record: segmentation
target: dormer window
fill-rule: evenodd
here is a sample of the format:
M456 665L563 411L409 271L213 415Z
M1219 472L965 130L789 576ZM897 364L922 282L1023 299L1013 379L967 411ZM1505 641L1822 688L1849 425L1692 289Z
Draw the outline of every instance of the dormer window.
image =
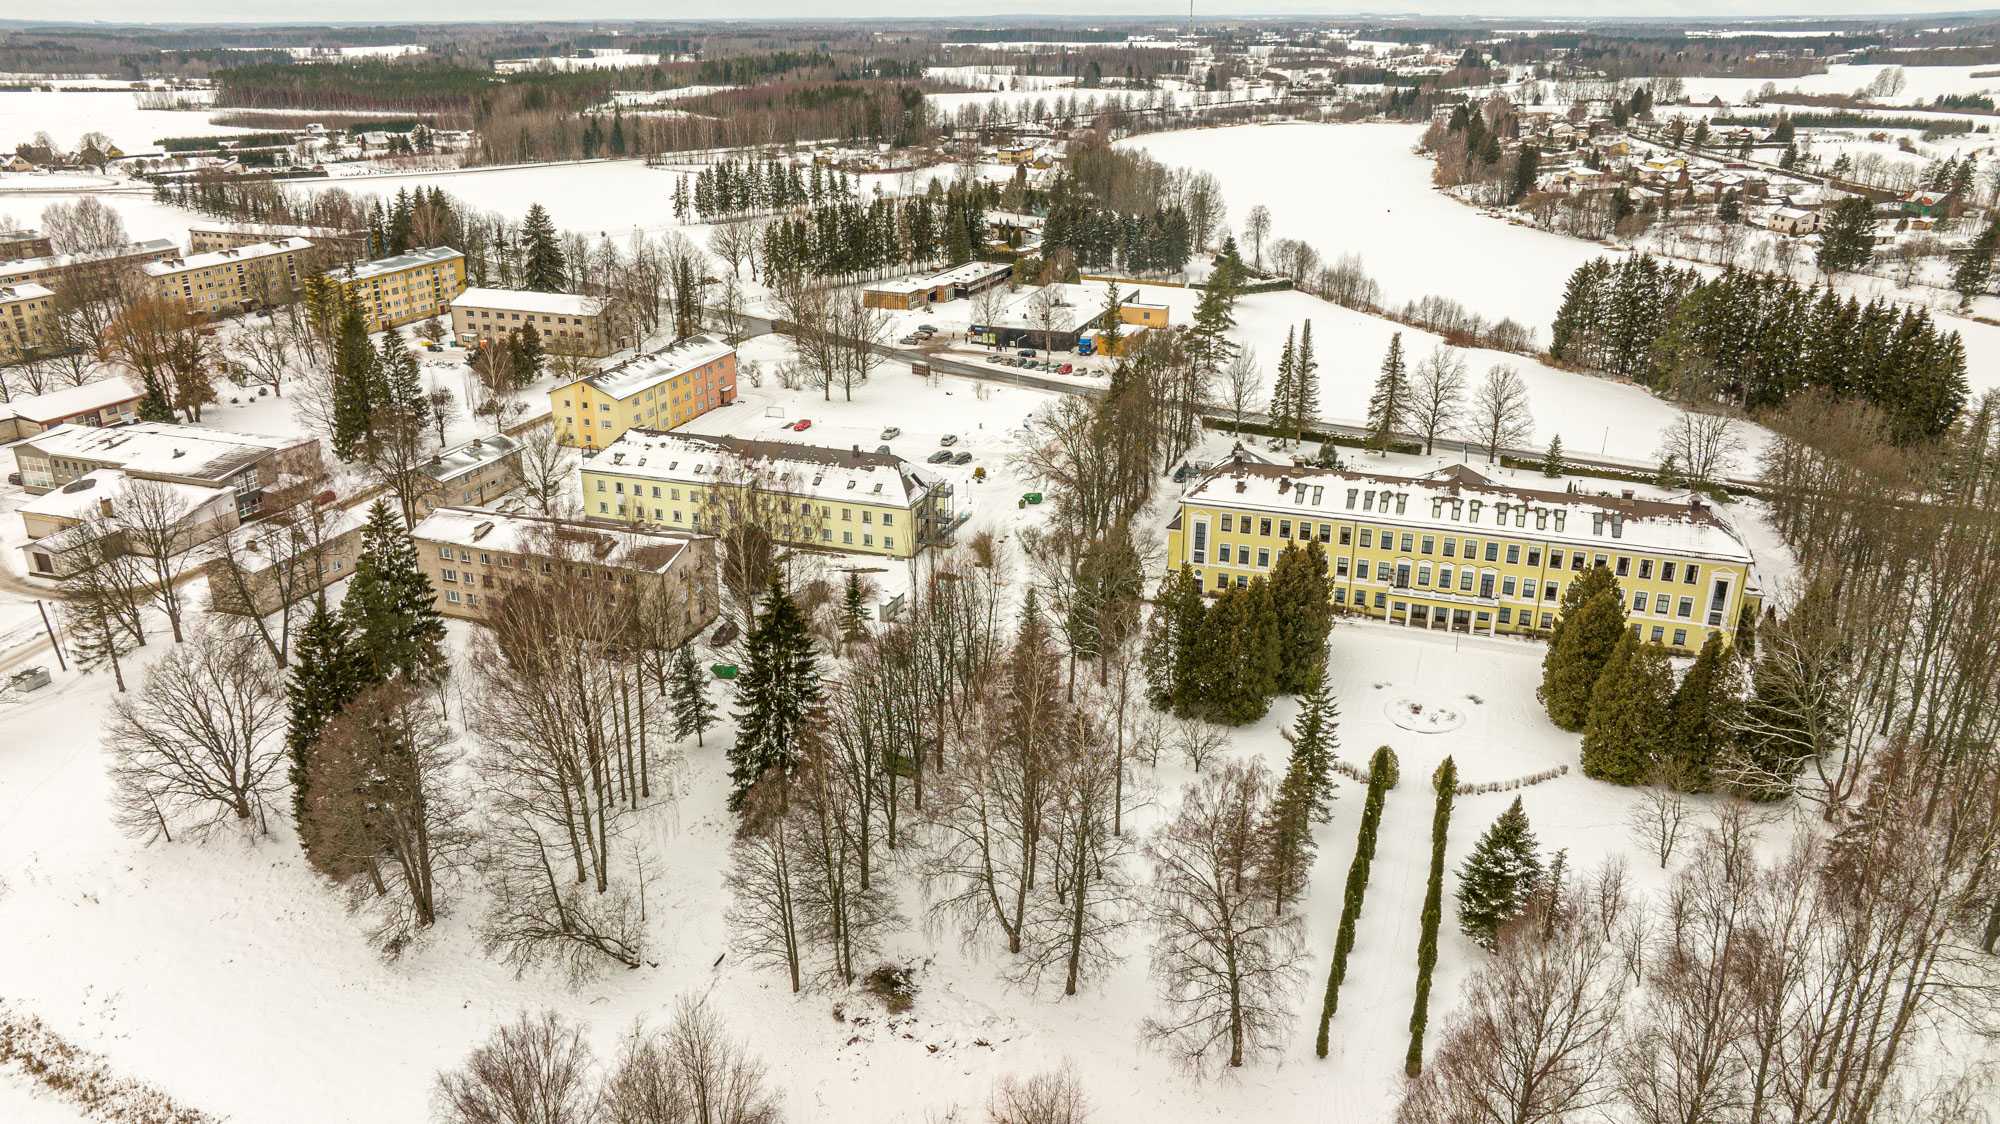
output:
M1355 488L1348 488L1346 496L1346 509L1353 510L1356 506L1359 489Z
M1476 499L1469 501L1469 518L1475 522L1480 518L1482 506L1482 501Z
M1406 514L1406 508L1408 497L1408 493L1398 493L1396 496L1396 514Z

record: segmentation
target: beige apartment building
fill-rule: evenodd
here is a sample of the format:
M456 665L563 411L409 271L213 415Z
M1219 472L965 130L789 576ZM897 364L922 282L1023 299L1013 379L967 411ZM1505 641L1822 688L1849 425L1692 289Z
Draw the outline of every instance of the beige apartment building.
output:
M359 302L371 332L447 313L449 303L466 289L464 255L448 247L434 247L329 272L326 277L342 287L348 297Z
M0 362L13 360L26 353L46 347L53 316L53 292L42 285L24 282L11 285L0 285Z
M428 479L416 499L416 508L420 515L442 507L461 505L478 506L499 498L521 484L521 441L503 434L491 434L438 454L421 470Z
M602 358L615 348L603 320L603 302L580 295L474 287L467 289L451 301L452 340L468 348L505 339L532 324L546 351Z
M625 619L642 598L665 595L689 636L707 626L717 613L713 538L463 507L444 507L429 513L410 531L421 567L437 592L437 609L447 616L482 621L506 592L529 583L564 578L590 583L616 618Z
M283 239L146 263L139 268L162 297L182 300L191 314L225 315L251 308L279 302L300 290L311 242L298 238Z

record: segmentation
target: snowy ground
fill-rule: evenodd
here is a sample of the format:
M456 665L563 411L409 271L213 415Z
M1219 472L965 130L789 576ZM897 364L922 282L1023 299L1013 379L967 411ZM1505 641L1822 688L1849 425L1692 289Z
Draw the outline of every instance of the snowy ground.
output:
M1833 64L1823 73L1791 79L1756 79L1725 77L1693 77L1681 79L1688 100L1697 104L1718 96L1729 102L1744 103L1770 82L1778 91L1820 95L1852 94L1868 87L1889 64ZM1884 105L1925 106L1944 94L2000 93L2000 77L1973 78L1973 72L1989 72L2000 68L1990 64L1975 66L1902 66L1906 85L1900 93L1875 99Z
M78 138L86 132L99 131L108 134L119 148L130 154L158 151L157 140L170 137L243 134L257 130L209 123L216 110L158 110L138 108L134 93L60 90L54 91L0 91L0 152L11 153L16 145L31 141L37 131L47 131L64 149L74 149Z

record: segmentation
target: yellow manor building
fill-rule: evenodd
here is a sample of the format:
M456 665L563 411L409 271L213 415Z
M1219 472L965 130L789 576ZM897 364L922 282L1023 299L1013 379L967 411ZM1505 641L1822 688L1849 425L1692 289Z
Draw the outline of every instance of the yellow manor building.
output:
M736 351L732 345L698 334L658 352L634 356L587 378L549 390L552 422L562 443L587 449L607 448L632 427L671 428L736 399Z
M325 277L340 285L348 296L359 301L371 332L437 315L448 320L448 304L466 288L463 254L447 247L435 247L328 272Z
M586 517L596 520L620 520L674 530L723 535L736 519L756 519L773 539L794 546L904 558L915 556L950 530L953 518L951 486L936 474L888 454L847 451L798 444L666 432L634 428L605 449L586 455L581 472Z
M1491 634L1546 635L1552 627L1566 584L1596 564L1611 569L1626 599L1629 623L1646 639L1684 653L1697 650L1714 631L1730 642L1743 607L1761 608L1750 552L1730 525L1697 498L1684 503L1637 499L1629 489L1617 497L1534 490L1497 482L1462 464L1415 476L1238 462L1200 476L1186 491L1169 529L1169 564L1192 567L1207 591L1247 584L1253 576L1268 574L1277 556L1289 543L1316 541L1328 552L1335 607L1412 627Z

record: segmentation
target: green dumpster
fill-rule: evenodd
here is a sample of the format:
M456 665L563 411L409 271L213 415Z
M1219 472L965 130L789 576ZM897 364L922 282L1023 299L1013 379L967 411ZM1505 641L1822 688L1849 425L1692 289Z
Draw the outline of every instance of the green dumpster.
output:
M738 666L729 664L712 665L711 670L714 676L719 679L735 679L738 674Z
M1028 504L1040 504L1044 498L1041 492L1029 492L1022 497L1024 502Z

